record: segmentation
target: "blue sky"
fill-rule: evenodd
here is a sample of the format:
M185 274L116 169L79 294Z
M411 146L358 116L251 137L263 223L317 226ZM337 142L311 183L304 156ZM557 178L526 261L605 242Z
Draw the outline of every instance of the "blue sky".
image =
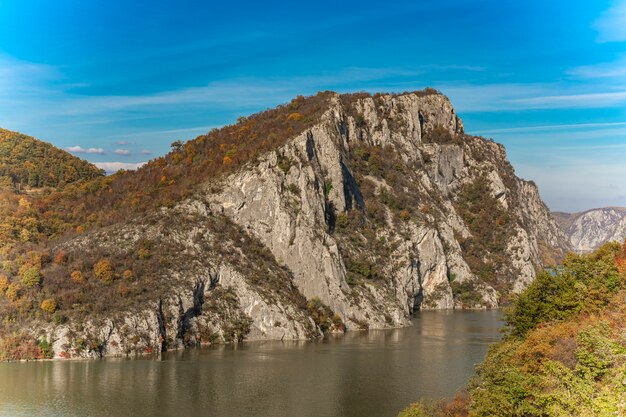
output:
M0 126L38 137L107 168L129 167L166 152L173 140L191 138L247 114L283 103L298 94L312 94L320 90L353 91L406 91L432 86L448 95L462 117L468 133L484 135L504 144L518 175L537 181L544 199L552 209L571 211L610 205L626 205L626 0L514 1L501 0L395 1L240 2L140 1L109 2L0 0Z

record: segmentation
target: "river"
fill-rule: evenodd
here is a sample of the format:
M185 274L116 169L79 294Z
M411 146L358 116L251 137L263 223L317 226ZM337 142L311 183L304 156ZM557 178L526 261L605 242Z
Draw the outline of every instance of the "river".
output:
M437 398L450 395L465 385L491 344L500 339L501 313L497 311L438 311L417 313L413 327L384 331L354 332L317 342L249 342L236 346L195 349L165 354L162 359L119 359L17 363L0 363L0 416L56 417L147 416L270 416L275 417L394 416L409 403L424 397Z

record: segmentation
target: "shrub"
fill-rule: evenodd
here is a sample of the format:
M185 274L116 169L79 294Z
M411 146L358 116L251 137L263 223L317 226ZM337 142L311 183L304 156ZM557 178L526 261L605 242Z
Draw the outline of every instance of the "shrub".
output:
M123 298L128 296L130 292L130 290L124 282L120 283L117 289L118 294Z
M76 283L82 283L85 281L82 273L78 270L74 270L70 275L71 279Z
M15 283L11 283L7 288L5 294L6 296L9 300L14 302L18 300L21 295L21 288L19 284Z
M4 295L9 285L9 282L8 277L2 274L0 274L0 295Z
M37 266L32 266L21 269L20 274L21 275L20 282L24 287L29 288L35 287L41 283L41 279L40 268Z
M126 270L124 270L122 274L122 278L123 278L126 280L130 280L134 278L134 274L132 270L128 269Z
M47 313L52 314L56 311L57 307L57 304L55 300L51 298L50 298L43 300L40 305L41 310L42 310Z
M148 259L151 257L151 253L149 248L147 248L143 247L145 248L140 248L137 253L138 258L142 260Z
M107 284L113 282L114 274L112 264L107 260L104 259L99 261L95 264L93 268L95 276L103 282Z
M56 253L53 262L54 260L54 263L61 265L65 264L67 261L67 255L64 251L60 251Z

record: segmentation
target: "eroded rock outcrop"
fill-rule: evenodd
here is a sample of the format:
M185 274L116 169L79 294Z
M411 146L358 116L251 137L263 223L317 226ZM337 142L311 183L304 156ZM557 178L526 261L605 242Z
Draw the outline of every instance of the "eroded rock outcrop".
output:
M600 208L578 213L565 213L559 212L553 213L553 215L569 239L572 248L576 251L580 253L590 252L598 248L603 244L610 241L623 242L626 237L626 208L618 207L608 207L606 208Z

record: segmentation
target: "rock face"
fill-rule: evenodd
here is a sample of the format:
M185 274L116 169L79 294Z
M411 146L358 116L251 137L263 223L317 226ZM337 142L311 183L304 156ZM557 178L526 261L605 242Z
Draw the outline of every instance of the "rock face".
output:
M626 239L626 208L620 207L609 207L605 208L600 208L578 213L570 213L556 212L552 214L568 238L572 248L577 252L581 253L590 252L596 249L605 243L613 241L622 242Z
M212 194L207 190L205 197L211 206L261 240L283 264L293 271L295 283L305 297L318 297L340 315L348 325L375 328L407 325L411 312L419 308L496 307L499 301L495 286L501 284L498 290L519 291L535 277L535 270L543 265L540 254L543 245L561 251L568 249L564 236L551 218L534 184L516 178L502 146L483 139L463 135L463 126L446 96L407 94L399 96L366 97L347 104L339 95L331 101L330 108L318 125L297 137L247 170L224 180L222 192ZM502 253L510 262L499 266L497 273L512 274L510 282L482 281L467 263L460 242L472 239L472 232L454 207L461 188L484 178L489 195L476 197L495 199L508 218L508 231L502 234ZM393 207L383 207L383 227L341 231L337 223L354 213L358 216L383 193L416 194L414 199L404 204L406 221L394 219ZM389 185L389 179L394 173L375 174L371 163L361 167L355 156L374 148L385 148L398 157L393 168L403 172L411 189ZM359 257L377 261L378 279L350 282L351 275L366 276L353 261L347 266L346 258ZM352 245L345 240L384 241L388 254L357 253L363 245ZM472 286L472 297L454 297L454 285L462 288Z
M533 280L537 270L569 249L565 237L545 207L534 184L517 178L501 144L465 134L462 123L445 95L421 92L398 95L331 95L325 112L315 125L231 175L202 185L194 194L168 208L71 239L53 249L66 251L70 259L106 257L123 260L142 259L135 268L150 276L155 287L151 297L127 299L110 309L107 305L82 323L33 324L33 334L45 334L54 341L54 353L72 356L124 354L167 349L194 343L251 339L307 339L328 331L407 326L416 309L493 308Z

